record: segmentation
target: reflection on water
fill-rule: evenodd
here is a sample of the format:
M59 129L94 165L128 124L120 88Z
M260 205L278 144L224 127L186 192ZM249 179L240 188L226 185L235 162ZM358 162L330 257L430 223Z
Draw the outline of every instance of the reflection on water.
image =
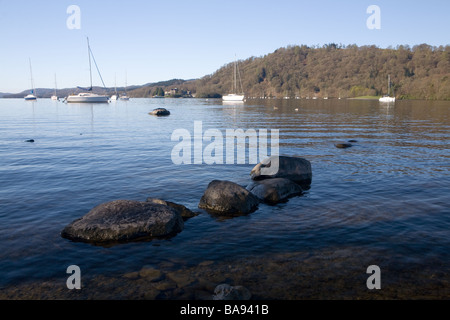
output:
M335 248L357 246L363 256L377 251L384 254L383 263L390 265L409 262L425 264L429 261L439 261L446 266L450 261L450 215L448 209L449 181L449 102L399 101L390 107L375 101L338 100L251 100L243 104L224 104L221 100L173 99L140 99L103 105L66 105L41 99L33 103L16 100L0 100L0 203L0 232L1 284L10 284L32 279L42 279L60 274L70 264L79 264L86 273L97 274L138 269L143 265L158 265L169 260L177 266L195 265L205 260L220 261L233 258L260 257L299 251L314 252ZM59 233L65 225L82 216L99 203L119 199L144 200L150 196L181 203L195 210L206 186L213 179L230 180L243 185L249 183L251 165L173 165L170 155L176 143L171 141L171 132L182 127L193 133L194 121L202 121L203 130L217 129L224 133L226 129L280 129L280 154L304 157L312 162L313 185L304 195L277 206L260 205L259 210L248 216L222 220L204 213L186 222L184 231L172 239L120 245L106 248L71 242L61 238ZM160 118L149 116L148 112L160 106L171 110L170 117ZM337 141L357 140L350 149L338 149L334 145ZM34 144L22 143L27 139L36 139Z

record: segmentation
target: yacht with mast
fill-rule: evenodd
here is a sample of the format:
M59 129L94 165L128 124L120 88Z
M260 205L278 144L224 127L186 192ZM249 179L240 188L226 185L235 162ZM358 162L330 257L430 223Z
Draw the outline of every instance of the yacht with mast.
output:
M55 76L55 86L54 95L51 96L51 100L56 100L54 101L58 100L57 93L56 77L56 73Z
M245 96L242 92L243 92L241 80L236 59L235 58L234 65L234 71L233 82L232 93L225 95L222 97L223 101L230 102L235 102L244 101ZM239 74L239 79L241 90L241 94L237 92L237 77Z
M129 98L127 94L127 75L125 75L125 86L124 90L125 92L124 94L120 96L120 100L127 101L129 100Z
M116 82L116 74L115 76L115 93L111 96L110 100L113 101L119 100L118 99L117 89Z
M380 102L386 103L395 102L396 99L395 96L391 97L390 94L391 89L391 85L390 74L388 77L388 91L387 95L384 96L379 99Z
M33 101L37 100L37 98L35 94L34 83L32 74L31 59L29 59L30 72L31 80L31 93L24 97L25 100L29 101Z
M92 76L91 59L91 55L98 71L101 79L104 86L105 87L103 80L99 71L91 50L89 42L89 38L87 38L88 53L89 59L90 81L90 87L86 88L78 87L80 89L88 91L89 92L83 92L76 95L69 95L66 99L66 103L109 103L109 96L95 94L91 92L93 88L92 83Z

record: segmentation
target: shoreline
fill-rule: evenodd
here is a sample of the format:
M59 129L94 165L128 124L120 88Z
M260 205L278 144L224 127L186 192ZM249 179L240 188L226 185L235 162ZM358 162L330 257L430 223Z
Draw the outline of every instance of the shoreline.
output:
M338 100L342 101L345 100L369 100L378 101L381 96L379 97L362 97L346 98L342 98L330 97L326 99L321 98L315 99L308 99L304 98L296 99L287 99L288 100L303 101L318 101L316 100L322 101L329 100L333 101ZM213 100L218 100L222 101L222 98L208 98L186 97L158 97L160 98L152 97L130 97L133 99L173 99L177 100L182 99ZM444 102L449 102L450 99L397 99L397 101L423 101ZM263 98L258 98L248 97L247 100L255 101L260 100L266 101L275 100L286 100L285 98L281 97ZM0 100L22 100L24 97L0 97ZM45 100L51 100L50 97L37 97L38 100L42 99Z
M5 300L212 300L215 287L220 284L226 283L233 286L243 286L251 292L251 300L387 300L446 300L450 298L450 278L449 267L438 261L427 260L427 264L402 262L393 255L388 257L386 252L376 252L369 248L348 247L322 250L314 253L303 251L285 253L264 257L251 257L237 260L221 261L203 261L193 266L181 266L171 262L166 262L156 266L147 266L122 274L104 275L82 278L82 290L69 290L66 286L66 278L52 279L41 282L36 281L3 287L0 293L0 299ZM366 268L378 260L382 271L381 290L368 290L366 283L369 276Z

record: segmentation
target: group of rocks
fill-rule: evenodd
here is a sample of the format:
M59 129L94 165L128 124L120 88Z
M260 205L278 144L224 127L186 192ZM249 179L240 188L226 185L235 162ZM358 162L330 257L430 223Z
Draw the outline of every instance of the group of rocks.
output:
M159 199L149 198L145 201L125 200L115 200L98 205L81 218L77 219L65 227L61 233L62 237L75 241L80 241L99 244L134 241L146 239L171 237L182 231L184 227L184 221L198 214L182 205ZM308 189L312 179L311 165L309 161L302 158L279 156L273 156L266 159L254 167L250 174L252 181L245 187L230 181L213 180L208 186L200 200L198 207L212 214L224 216L235 216L244 215L254 212L261 203L272 205L302 194L304 190Z
M183 205L155 198L147 198L147 201L117 200L108 202L98 205L81 218L77 219L65 227L61 233L62 237L75 241L87 242L100 245L115 243L171 237L182 231L186 220L198 214L187 208ZM201 198L198 207L211 214L230 217L249 214L255 211L261 203L272 205L286 201L292 197L302 195L304 190L308 190L312 180L311 165L309 161L298 157L273 156L266 159L254 167L250 174L251 180L247 186L242 186L231 181L215 180L210 183ZM215 300L249 300L252 294L244 287L222 284L217 286L212 297ZM154 109L150 114L158 116L166 116L171 113L165 109Z
M308 189L312 180L312 176L311 165L309 161L302 158L281 156L273 156L264 160L253 168L250 174L252 181L245 187L230 181L225 181L215 180L210 183L200 201L199 208L218 215L232 216L249 214L257 209L260 203L264 203L272 205L285 201L292 197L302 195L304 190Z

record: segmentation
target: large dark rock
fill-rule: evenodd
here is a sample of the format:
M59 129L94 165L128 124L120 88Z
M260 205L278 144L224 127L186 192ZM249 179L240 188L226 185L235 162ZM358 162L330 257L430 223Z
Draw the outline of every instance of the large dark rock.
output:
M168 109L162 108L158 108L156 109L155 109L149 113L150 115L161 116L168 116L170 115L170 111L166 110Z
M168 201L167 201L160 199L149 197L146 201L151 203L158 204L166 205L178 211L184 220L186 220L195 216L199 214L192 211L183 205Z
M235 183L228 181L224 181L214 180L209 184L200 201L199 208L204 209L211 213L228 216L244 215L252 212L256 210L259 203L259 199L243 187Z
M292 197L301 195L303 192L302 188L296 183L288 179L282 178L274 178L272 179L268 179L257 181L252 182L248 185L246 189L256 196L262 201L269 204L274 204L287 201L287 199Z
M76 241L90 242L95 243L132 241L137 239L165 237L174 235L182 230L184 226L183 220L178 211L166 205L127 200L117 200L101 204L94 208L84 216L74 221L64 228L61 233L62 237Z
M306 187L310 185L312 181L312 174L311 165L309 161L305 159L297 157L277 156L271 156L254 167L250 174L253 180L261 180L273 178L285 178L295 182L303 187Z

